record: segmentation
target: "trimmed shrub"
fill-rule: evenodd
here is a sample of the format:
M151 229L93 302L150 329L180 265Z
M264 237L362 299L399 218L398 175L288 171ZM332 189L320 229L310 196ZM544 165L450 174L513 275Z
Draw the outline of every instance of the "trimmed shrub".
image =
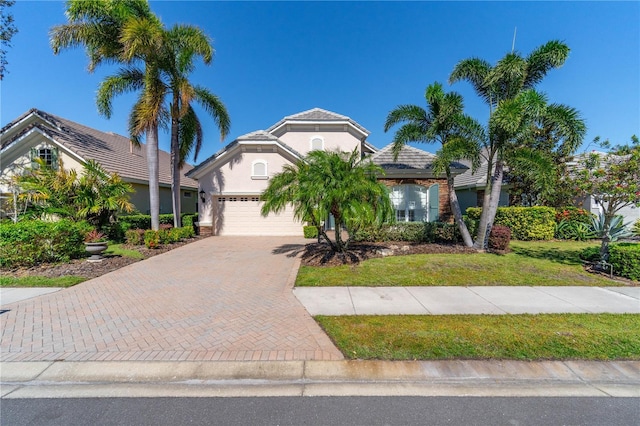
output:
M566 206L568 207L556 208L556 223L560 223L562 220L567 221L571 223L582 223L586 225L590 225L593 214L588 211L584 209L571 206Z
M67 220L62 220L54 222L36 221L21 221L15 224L11 222L0 224L0 267L16 267L21 266L28 267L47 262L65 262L75 258L80 258L85 255L84 242L85 234L93 228L85 222L78 222Z
M310 239L314 239L318 237L318 228L315 226L303 226L303 232L304 238Z
M194 222L198 222L198 214L192 214L186 213L182 215L182 227L194 227Z
M510 242L511 236L511 231L508 227L500 225L494 225L491 229L488 242L488 247L493 250L503 251L507 250Z
M159 248L160 246L160 242L159 231L149 230L148 230L144 232L144 243L147 248Z
M499 225L510 227L512 238L518 240L548 240L553 239L556 227L555 216L555 209L548 207L498 207L494 222L494 226ZM482 209L477 207L469 207L466 212L469 219L473 221L478 221L480 217Z
M600 248L599 246L595 247L588 247L582 250L579 254L579 258L584 261L589 262L596 262L600 261Z
M145 231L141 229L130 229L125 232L126 243L130 245L140 245L144 244L144 237Z
M616 243L609 245L609 261L613 266L613 270L615 274L633 280L640 280L640 244L636 243Z
M460 237L459 232L455 224L433 222L402 222L400 223L383 225L377 228L370 228L358 231L354 238L357 241L375 242L394 241L401 241L421 243L455 243L460 241Z

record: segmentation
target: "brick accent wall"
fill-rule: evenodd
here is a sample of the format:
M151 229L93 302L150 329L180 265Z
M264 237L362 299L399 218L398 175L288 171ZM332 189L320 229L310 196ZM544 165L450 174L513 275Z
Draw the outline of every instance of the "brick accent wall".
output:
M423 186L427 188L434 184L439 184L439 208L440 222L444 222L453 223L454 218L450 207L449 198L449 192L446 179L437 179L433 178L429 179L405 178L381 178L380 181L386 186L390 188L394 186L406 184L415 184Z
M202 236L206 237L214 235L213 234L213 227L211 226L203 226L205 227L200 227L199 231L199 235Z

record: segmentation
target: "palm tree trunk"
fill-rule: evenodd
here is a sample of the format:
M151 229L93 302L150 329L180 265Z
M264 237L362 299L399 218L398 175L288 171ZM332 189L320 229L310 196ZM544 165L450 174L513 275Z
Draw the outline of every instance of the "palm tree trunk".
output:
M449 192L449 198L451 209L453 213L455 222L457 225L462 237L464 245L468 247L473 247L473 241L466 225L463 219L459 203L455 192L454 183L454 179L449 170L447 170L447 184Z
M486 210L486 227L482 235L484 235L483 248L486 248L491 230L497 211L499 203L504 172L504 165L501 159L496 162L495 171L492 180L491 190L489 194L489 200L485 207L483 207L483 216ZM487 195L485 194L485 200Z
M159 230L159 194L158 141L158 125L151 125L147 132L147 163L149 178L149 192L151 224L152 230Z
M180 161L180 155L179 138L178 134L179 130L179 121L178 117L179 107L179 100L177 95L175 92L173 98L173 103L171 107L172 122L171 127L171 141L170 158L172 169L172 182L171 186L172 194L172 205L174 220L174 227L177 228L181 227L181 210L180 187L180 169L179 165Z

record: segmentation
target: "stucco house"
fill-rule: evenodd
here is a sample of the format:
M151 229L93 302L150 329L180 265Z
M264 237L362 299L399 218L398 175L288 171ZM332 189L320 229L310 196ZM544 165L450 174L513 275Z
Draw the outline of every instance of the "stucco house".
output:
M127 137L100 131L37 109L32 109L2 128L0 132L1 149L0 154L0 196L5 197L11 196L11 189L6 182L12 175L23 173L26 168L31 167L34 158L40 158L54 167L62 161L64 168L80 171L87 160L93 159L100 163L107 172L119 174L123 180L131 184L134 190L131 196L131 201L140 213L149 214L148 177L145 146L135 147ZM172 213L170 154L159 149L160 213ZM181 179L182 211L186 213L196 212L197 196L197 182L183 175L193 167L185 164Z
M224 148L188 172L187 176L198 181L201 204L199 211L200 233L206 235L302 235L302 223L294 219L292 208L263 218L260 213L260 195L266 188L271 177L282 170L283 165L293 164L302 159L312 150L338 150L348 152L358 149L363 158L370 155L372 161L382 167L387 173L379 178L390 187L390 194L399 221L446 221L451 217L445 177L434 175L432 168L433 154L411 147L404 148L397 161L393 161L390 145L379 151L366 141L370 132L349 117L318 108L287 116L266 130L259 130L239 137ZM456 162L455 173L462 173L467 168ZM331 218L327 218L326 227L332 228Z

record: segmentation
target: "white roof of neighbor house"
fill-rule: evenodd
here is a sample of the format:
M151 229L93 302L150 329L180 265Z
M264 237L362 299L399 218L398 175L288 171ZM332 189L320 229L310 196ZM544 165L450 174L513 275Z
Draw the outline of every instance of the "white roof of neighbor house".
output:
M37 109L32 109L2 128L1 132L3 136L13 127L31 115L39 117L42 121L36 121L8 139L2 138L2 147L3 151L21 136L36 128L61 145L86 160L93 159L102 165L107 172L119 174L124 180L148 182L147 161L147 155L144 143L139 147L132 147L130 139L120 135L100 131ZM158 149L159 163L159 180L161 185L171 185L171 176L170 153ZM192 169L191 165L185 164L182 169L181 180L181 187L197 188L199 184L194 180L183 175Z

